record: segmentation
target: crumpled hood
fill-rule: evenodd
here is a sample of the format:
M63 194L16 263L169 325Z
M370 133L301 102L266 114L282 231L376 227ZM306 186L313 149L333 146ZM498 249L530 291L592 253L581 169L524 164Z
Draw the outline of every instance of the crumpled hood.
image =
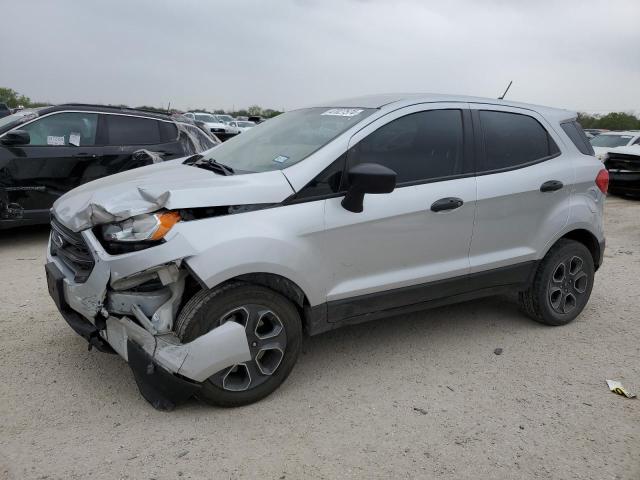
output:
M177 159L119 173L90 182L72 190L61 197L54 204L52 210L57 219L70 229L77 232L101 224L124 220L135 215L152 212L162 208L170 209L268 203L279 203L295 192L281 171L224 176L201 168L181 164L185 159Z

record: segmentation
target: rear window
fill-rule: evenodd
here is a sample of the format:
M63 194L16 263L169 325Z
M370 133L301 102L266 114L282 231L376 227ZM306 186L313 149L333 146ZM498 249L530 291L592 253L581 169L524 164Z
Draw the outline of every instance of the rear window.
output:
M106 121L108 145L149 145L162 143L159 122L154 119L120 115L105 115Z
M489 171L511 168L522 166L546 159L559 153L558 147L541 124L535 119L527 115L507 112L482 110L479 112L485 150L485 164L482 170Z
M573 143L580 152L586 155L595 155L594 151L591 144L585 134L580 124L576 121L561 123L562 128Z

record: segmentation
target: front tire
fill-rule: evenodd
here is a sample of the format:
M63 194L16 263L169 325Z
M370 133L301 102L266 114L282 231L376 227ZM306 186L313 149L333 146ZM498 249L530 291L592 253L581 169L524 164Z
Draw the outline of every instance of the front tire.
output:
M286 298L268 288L252 284L233 282L212 290L201 290L190 299L180 313L175 328L176 334L184 344L189 342L228 321L235 321L245 326L251 357L250 361L223 369L204 381L198 398L212 405L224 407L236 407L252 403L262 399L278 388L291 372L301 349L302 331L300 316L295 306Z
M573 240L561 239L551 248L538 267L531 286L526 290L519 293L519 301L522 308L527 315L539 322L547 325L558 326L567 324L576 318L582 311L588 302L593 286L595 273L594 262L590 251L582 244Z

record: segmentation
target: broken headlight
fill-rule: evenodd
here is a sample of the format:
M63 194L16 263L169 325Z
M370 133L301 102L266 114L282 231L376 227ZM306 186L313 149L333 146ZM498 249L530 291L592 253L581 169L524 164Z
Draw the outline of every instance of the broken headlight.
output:
M157 241L162 239L181 218L179 213L175 211L166 211L158 213L137 215L121 222L101 226L103 239L107 241L124 242Z

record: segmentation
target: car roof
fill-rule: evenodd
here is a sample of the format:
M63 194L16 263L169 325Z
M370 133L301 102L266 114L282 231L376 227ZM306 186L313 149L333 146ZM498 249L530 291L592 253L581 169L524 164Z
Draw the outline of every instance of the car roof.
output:
M156 112L147 110L127 107L98 105L99 104L69 103L48 107L44 107L37 112L42 116L42 115L54 112L68 110L79 110L100 113L116 113L141 116L163 120L174 121L170 116Z
M388 93L384 94L371 95L349 98L339 100L321 104L315 106L328 107L366 108L389 109L393 109L414 104L421 103L451 102L478 103L520 108L531 110L539 113L546 117L554 118L559 121L576 118L577 114L573 111L562 109L492 98L474 97L470 96L427 93Z

